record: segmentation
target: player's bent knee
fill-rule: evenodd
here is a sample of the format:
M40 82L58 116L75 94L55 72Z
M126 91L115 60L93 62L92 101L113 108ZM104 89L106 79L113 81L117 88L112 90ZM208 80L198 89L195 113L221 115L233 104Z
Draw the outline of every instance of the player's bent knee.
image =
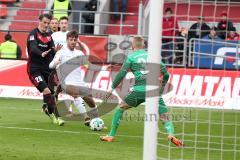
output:
M121 109L126 110L130 108L126 103L121 103L119 106Z
M83 100L87 103L90 108L92 108L96 107L96 106L95 102L91 96L87 96L83 97Z
M80 97L81 96L71 95L74 99L76 99Z
M66 93L74 97L78 97L80 95L77 95L77 92L75 87L71 85L67 85L64 89Z
M65 89L64 89L66 93L74 97L75 96L79 96L77 97L81 96L79 97L88 96L89 94L89 89L83 86L68 85L66 85Z
M164 113L160 115L160 120L164 122L167 121L169 121L169 115L166 113Z

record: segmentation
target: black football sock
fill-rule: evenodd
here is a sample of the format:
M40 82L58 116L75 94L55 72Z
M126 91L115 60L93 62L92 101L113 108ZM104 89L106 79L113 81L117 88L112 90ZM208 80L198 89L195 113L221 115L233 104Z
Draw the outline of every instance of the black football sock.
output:
M47 95L43 95L43 99L44 103L48 104L47 105L49 114L52 114L54 112L55 100L53 96L51 95L53 94L45 94Z
M47 94L45 95L44 96L44 103L46 103L48 107L48 111L50 115L51 114L54 113L57 118L60 117L58 110L56 106L55 99L53 94Z
M45 102L42 107L43 112L48 116L50 117L48 110L47 104Z
M54 106L53 110L54 108L53 112L57 118L61 116L60 115L56 106L55 104L55 108Z

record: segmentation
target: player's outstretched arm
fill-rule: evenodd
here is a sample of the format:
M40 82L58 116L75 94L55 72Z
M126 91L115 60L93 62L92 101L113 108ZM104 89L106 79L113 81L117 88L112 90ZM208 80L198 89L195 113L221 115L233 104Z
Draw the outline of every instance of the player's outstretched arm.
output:
M50 62L49 67L51 69L53 69L57 67L57 65L61 64L60 63L60 54L61 53L57 54L53 57L55 58Z
M128 58L124 61L124 62L120 70L116 76L112 84L112 88L115 89L126 75L128 71L130 68L131 64Z
M102 66L102 64L98 65L96 65L92 63L88 60L89 58L89 56L83 56L85 57L81 56L83 64L80 64L86 66L89 70L100 71L107 71L110 67L112 65L106 65Z

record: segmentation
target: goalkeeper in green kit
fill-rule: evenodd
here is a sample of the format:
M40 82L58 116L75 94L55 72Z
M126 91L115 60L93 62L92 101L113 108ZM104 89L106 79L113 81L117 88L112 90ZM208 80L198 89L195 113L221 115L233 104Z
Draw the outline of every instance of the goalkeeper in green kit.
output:
M128 93L115 111L114 115L112 119L112 124L111 129L108 135L99 137L102 141L113 142L118 127L124 111L132 107L136 107L145 101L145 97L146 93L145 89L146 87L146 65L148 53L144 49L143 51L144 45L144 39L138 36L133 38L132 46L134 52L128 55L119 72L116 76L112 84L112 86L108 93L106 98L110 97L110 96L114 89L118 86L129 70L134 74L135 79L135 83L132 91ZM168 110L161 96L159 99L159 112L160 118L168 135L168 140L174 144L179 147L183 147L185 145L181 141L174 137L174 127L171 121L168 116ZM160 65L160 72L162 76L162 81L160 91L161 95L167 82L169 78L169 74L162 62Z

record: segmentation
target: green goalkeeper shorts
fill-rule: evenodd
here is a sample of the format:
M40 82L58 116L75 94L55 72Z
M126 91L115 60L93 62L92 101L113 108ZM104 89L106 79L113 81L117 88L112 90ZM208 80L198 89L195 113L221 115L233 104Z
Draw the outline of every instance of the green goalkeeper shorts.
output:
M145 102L145 92L135 91L131 91L133 92L130 92L125 96L124 101L126 103L131 107L136 107L140 105L141 103ZM161 96L159 99L159 113L160 115L165 113L169 111L168 110Z

